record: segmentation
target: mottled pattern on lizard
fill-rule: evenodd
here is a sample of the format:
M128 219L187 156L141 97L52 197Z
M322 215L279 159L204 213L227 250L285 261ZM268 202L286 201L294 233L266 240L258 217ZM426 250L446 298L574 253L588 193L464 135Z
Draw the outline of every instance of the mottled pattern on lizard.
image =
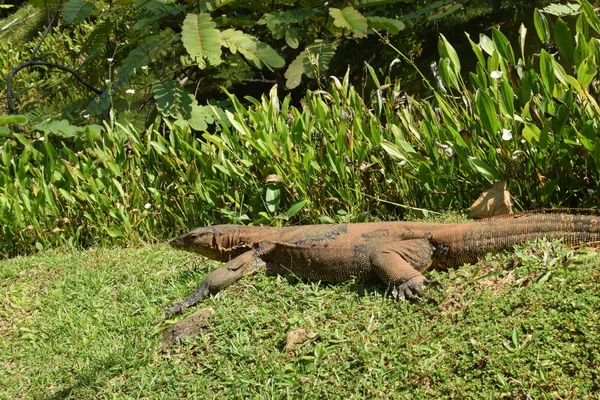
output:
M423 287L429 282L421 273L430 268L445 269L475 262L483 255L500 251L539 238L560 238L568 245L600 241L600 212L581 209L555 209L535 211L455 224L445 224L418 222L386 222L309 225L277 228L228 225L197 228L173 240L170 244L175 248L197 253L227 263L210 274L197 290L184 300L173 305L166 313L171 314L182 310L232 284L244 276L263 269L270 274L291 274L301 278L331 282L340 282L354 279L365 280L379 280L393 289L393 296L401 298L414 298L423 294Z

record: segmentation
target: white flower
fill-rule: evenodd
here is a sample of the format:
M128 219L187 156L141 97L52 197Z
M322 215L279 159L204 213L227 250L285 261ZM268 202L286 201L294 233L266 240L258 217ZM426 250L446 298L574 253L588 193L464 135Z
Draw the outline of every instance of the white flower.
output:
M407 160L402 160L399 162L398 163L399 166L403 166L407 164Z
M502 129L502 139L506 141L507 141L511 140L513 136L512 135L511 130L507 129Z
M592 189L587 189L587 191L589 194L593 194L596 193L596 190Z
M45 137L41 136L43 137L38 138L38 141L43 141L41 142L45 141Z
M105 79L105 83L108 84L112 81L109 79Z
M140 68L143 70L144 70L148 69L148 65L145 65Z
M86 119L90 117L90 114L84 114L83 117L86 118Z
M330 77L334 82L337 89L341 89L342 87L342 86L339 80L336 76L330 76Z
M107 61L110 63L112 63L114 59L112 58L107 58Z
M135 90L133 89L127 89L126 92L128 94L135 94Z
M151 208L153 206L149 203L146 203L144 206L145 209L147 210Z
M490 74L490 77L494 79L498 79L502 77L503 73L502 71L498 70L494 71L493 70Z

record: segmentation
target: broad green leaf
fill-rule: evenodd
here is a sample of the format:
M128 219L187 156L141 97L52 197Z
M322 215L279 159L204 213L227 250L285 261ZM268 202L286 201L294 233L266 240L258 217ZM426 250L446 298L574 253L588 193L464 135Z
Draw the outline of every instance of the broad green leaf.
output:
M240 115L238 114L234 114L227 110L225 112L229 121L236 130L242 135L250 135L250 130L241 122L236 119L236 115Z
M590 56L590 47L587 42L585 37L579 30L576 34L576 42L575 51L573 56L573 60L574 64L578 67L583 61L585 59Z
M496 46L494 42L487 36L483 34L480 34L479 41L479 45L483 51L484 51L489 55L491 56L496 50Z
M81 0L70 0L64 5L63 12L63 18L66 22L71 23L77 23L81 22L91 15L93 11L94 7L94 3L84 2Z
M21 125L26 125L29 121L27 117L23 115L18 115L14 114L16 115L0 115L0 125L11 125L13 124L23 126Z
M500 86L500 90L502 99L502 102L507 114L510 118L513 118L515 110L514 109L514 92L511 85L506 77L504 77Z
M274 49L268 45L259 41L254 37L233 29L229 29L221 32L221 38L224 46L229 48L233 54L239 51L243 56L253 63L258 68L262 68L263 65L270 69L283 67L285 63L284 59L278 55Z
M192 103L192 108L188 122L191 128L198 131L205 131L208 127L208 123L212 118L210 108L206 106L200 106Z
M554 38L557 46L562 56L571 64L573 63L573 53L574 49L573 40L573 36L567 24L563 20L559 18L555 23L554 32Z
M198 64L201 69L206 68L206 61L212 65L218 65L221 61L221 34L219 30L215 29L216 23L212 21L211 16L205 13L199 14L188 14L183 23L181 36L184 47L187 51Z
M353 33L353 36L357 38L367 36L367 26L368 28L367 20L361 13L352 7L348 6L341 10L336 8L330 8L329 13L333 19L333 24L337 27L348 30Z
M593 151L597 143L600 139L596 130L593 125L593 121L586 121L583 125L581 132L577 135L582 145L589 151Z
M579 66L577 70L577 79L585 89L591 83L597 72L597 66L595 63L595 59L594 55L591 55L585 59Z
M580 0L581 5L587 22L596 32L600 34L600 19L597 14L593 6L586 0Z
M109 236L113 238L119 238L123 236L124 235L122 230L118 228L114 228L114 227L112 228L107 228L106 231Z
M578 16L576 23L576 27L575 32L577 32L577 34L581 33L585 38L589 37L589 25L586 18L584 14L583 13Z
M150 145L160 154L164 155L169 153L168 149L162 143L155 141L150 141Z
M402 151L399 146L394 143L385 140L380 142L381 147L382 147L387 154L393 158L399 160L407 160L407 158L402 152Z
M267 186L265 200L268 211L273 214L278 210L281 198L280 190L276 184L271 184Z
M485 130L487 130L489 134L494 135L498 134L501 128L496 113L495 104L494 102L486 91L481 89L478 89L475 96L476 110L478 116Z
M289 47L293 49L297 49L299 45L299 42L298 37L300 33L301 32L299 28L291 28L286 30L285 35L285 39L286 43Z
M9 128L5 126L0 126L0 136L10 136L11 134L11 132Z
M466 33L467 37L472 49L476 56L479 63L480 63L485 66L485 60L482 51L481 47L471 40L470 36Z
M548 97L552 97L553 95L555 80L556 79L553 66L553 57L542 48L540 56L540 77L545 90Z
M524 24L521 24L519 28L519 43L521 52L521 56L524 61L525 59L525 41L526 37L527 29Z
M112 178L112 182L114 186L115 187L116 187L121 196L121 197L124 201L125 195L125 193L122 186L119 182L119 181L114 178Z
M376 73L372 66L367 63L365 65L374 83L377 88L381 87L381 85L378 78Z
M392 34L396 34L400 31L405 29L405 25L403 21L396 19L374 16L366 16L369 27L377 29L384 29Z
M549 128L550 127L546 126L541 130L539 140L539 148L542 152L546 150L548 146L549 136Z
M59 121L55 120L46 121L34 125L34 129L40 130L46 134L53 134L61 136L70 138L75 137L78 133L82 131L82 128L72 125L65 119Z
M504 34L503 34L498 30L494 28L492 31L492 38L496 46L496 48L499 54L512 65L516 65L514 53L509 41Z
M534 145L538 144L540 139L541 131L536 125L530 123L526 123L522 131L523 136L529 144Z
M286 217L289 218L290 218L296 214L306 205L307 201L308 200L303 200L301 201L296 203L289 208L286 213Z
M537 9L534 9L534 24L536 31L539 38L542 43L546 43L550 41L550 32L549 25L547 19L544 14Z
M499 179L497 172L485 162L477 158L471 156L469 158L469 162L474 169L491 181L498 181Z
M450 61L452 69L458 77L460 74L461 67L459 58L457 53L451 44L447 40L444 35L440 34L440 37L438 41L438 50L441 58L448 58Z
M552 62L554 73L557 79L563 84L567 86L569 85L569 82L567 78L567 74L562 65L553 58L552 57Z

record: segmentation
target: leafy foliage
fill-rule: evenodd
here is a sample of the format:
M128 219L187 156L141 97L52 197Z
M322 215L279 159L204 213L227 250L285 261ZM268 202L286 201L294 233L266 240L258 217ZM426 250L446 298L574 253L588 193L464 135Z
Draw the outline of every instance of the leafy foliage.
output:
M93 11L94 7L94 3L86 2L79 0L70 0L65 3L63 14L63 18L65 22L74 23L78 23L83 21L91 15Z
M441 55L430 99L418 100L401 91L398 82L380 78L371 66L366 66L372 90L363 95L350 84L350 75L329 78L329 89L310 92L295 107L290 96L280 99L276 86L262 99L246 98L246 106L236 96L229 95L229 105L200 104L185 86L185 79L165 77L147 82L153 77L130 54L146 55L151 65L173 50L169 44L178 35L168 27L143 35L119 65L107 61L112 78L97 103L98 110L108 110L106 123L79 127L67 119L56 118L44 121L25 115L31 123L16 131L4 124L1 133L0 205L1 247L5 255L66 244L85 245L98 242L150 240L171 236L184 226L223 222L248 222L277 225L285 222L360 221L370 218L399 218L410 212L467 207L477 192L496 180L509 178L519 208L553 205L591 206L597 202L600 152L598 132L597 67L598 41L593 12L584 7L576 17L577 32L572 34L569 21L547 19L551 35L570 35L572 47L567 37L555 38L562 59L547 51L518 58L507 38L497 29L470 42L478 65L466 75L457 52L445 37L440 37L438 48ZM285 78L297 79L303 75L320 79L333 55L337 41L311 44L292 65L299 71ZM145 97L151 98L161 119L149 117L140 125L136 114L121 116L113 112L119 101L138 111ZM242 51L230 36L237 31L223 30L230 50ZM521 33L521 50L528 35Z
M221 61L221 35L219 30L215 28L216 24L212 20L209 14L202 14L198 15L192 14L188 14L183 22L182 31L182 41L187 51L198 64L201 69L206 67L205 59L212 65L218 65Z

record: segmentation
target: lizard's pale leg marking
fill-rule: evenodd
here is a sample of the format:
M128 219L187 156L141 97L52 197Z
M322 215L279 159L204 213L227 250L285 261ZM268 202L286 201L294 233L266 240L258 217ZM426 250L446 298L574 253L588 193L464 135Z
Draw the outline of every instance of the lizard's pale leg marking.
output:
M185 299L172 305L166 312L167 316L180 312L185 309L194 305L199 301L207 297L211 294L214 294L234 283L243 277L264 268L265 264L258 255L258 249L253 249L237 257L210 273L200 286Z

